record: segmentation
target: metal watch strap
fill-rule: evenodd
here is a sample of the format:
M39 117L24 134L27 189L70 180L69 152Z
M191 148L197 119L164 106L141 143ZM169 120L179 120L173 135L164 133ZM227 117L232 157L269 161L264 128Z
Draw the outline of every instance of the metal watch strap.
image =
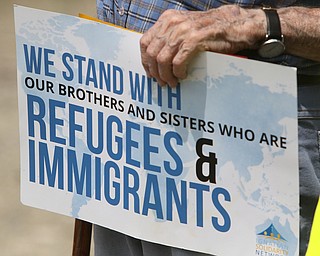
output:
M283 36L281 30L280 20L277 11L274 9L266 8L262 8L265 13L267 21L267 40L270 39L277 39L281 41L283 41Z

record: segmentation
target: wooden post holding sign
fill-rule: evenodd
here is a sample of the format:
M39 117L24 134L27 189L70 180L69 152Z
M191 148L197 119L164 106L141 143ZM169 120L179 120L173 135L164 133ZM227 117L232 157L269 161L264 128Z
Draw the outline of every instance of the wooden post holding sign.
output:
M75 219L74 232L73 243L73 247L72 256L89 256L90 254L91 245L92 231L92 223L77 219Z
M140 34L77 17L16 6L15 17L21 157L21 201L27 205L76 218L73 255L89 255L92 226L81 219L133 237L151 242L220 256L239 255L266 255L270 252L283 252L280 256L296 256L299 251L299 181L298 162L296 69L209 52L199 54L189 65L188 78L175 88L161 87L152 79L148 78L141 63L139 46Z

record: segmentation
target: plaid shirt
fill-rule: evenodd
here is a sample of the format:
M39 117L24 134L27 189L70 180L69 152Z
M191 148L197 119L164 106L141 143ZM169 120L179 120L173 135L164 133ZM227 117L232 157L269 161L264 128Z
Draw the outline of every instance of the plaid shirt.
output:
M149 29L156 21L158 19L162 12L168 9L191 10L207 10L211 8L216 8L225 4L236 4L242 7L250 8L254 7L258 8L263 6L276 7L283 7L292 5L315 6L320 6L320 0L96 0L97 4L97 13L99 19L142 33ZM268 59L267 61L301 68L316 65L319 71L319 64L312 61L306 60L301 58L288 55L283 55L273 59ZM261 60L260 56L256 55L251 57L255 59Z
M179 0L181 1L173 0L97 0L98 18L105 21L139 32L144 32L154 24L164 10L169 9L192 10L206 10L218 7L224 4L236 4L245 7L251 7L269 6L273 7L288 6L294 4L297 0Z

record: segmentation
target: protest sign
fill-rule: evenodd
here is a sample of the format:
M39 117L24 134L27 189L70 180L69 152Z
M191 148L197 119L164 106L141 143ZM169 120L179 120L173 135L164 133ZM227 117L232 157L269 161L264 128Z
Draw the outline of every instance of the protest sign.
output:
M139 44L140 34L72 16L16 6L15 11L21 153L21 199L24 204L92 222L140 239L191 250L219 255L297 255L299 236L299 204L296 99L296 69L213 53L199 54L189 68L189 76L175 88L160 87L154 79L147 77L140 62Z

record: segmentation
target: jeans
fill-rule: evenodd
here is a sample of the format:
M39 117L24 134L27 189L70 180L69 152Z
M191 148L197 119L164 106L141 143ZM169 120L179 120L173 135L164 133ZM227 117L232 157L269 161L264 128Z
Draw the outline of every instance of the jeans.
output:
M320 116L320 86L312 86L299 86L298 91L298 108L299 140L299 160L300 182L300 256L305 255L306 250L310 234L313 217L320 193L320 184L319 180L320 176Z

